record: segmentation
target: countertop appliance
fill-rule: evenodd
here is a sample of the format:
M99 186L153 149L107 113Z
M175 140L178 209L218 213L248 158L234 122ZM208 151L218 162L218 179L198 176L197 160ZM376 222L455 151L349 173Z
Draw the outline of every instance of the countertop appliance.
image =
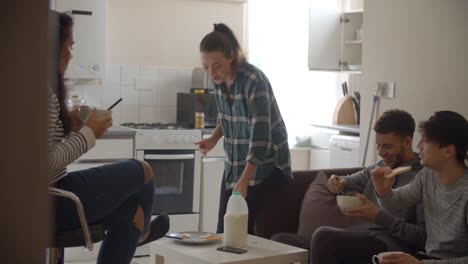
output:
M194 128L195 124L195 112L204 112L204 128L215 128L218 114L218 111L215 99L215 94L205 93L201 94L193 93L177 93L177 124L183 127L190 128Z

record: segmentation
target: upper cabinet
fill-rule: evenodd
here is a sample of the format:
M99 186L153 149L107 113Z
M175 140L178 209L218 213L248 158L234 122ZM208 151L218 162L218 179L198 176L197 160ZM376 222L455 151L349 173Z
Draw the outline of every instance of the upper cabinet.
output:
M360 71L362 63L363 11L362 0L316 0L311 1L309 17L309 48L308 65L310 70L333 71Z
M72 53L73 57L69 64L64 78L71 79L103 79L105 71L105 60L107 8L107 0L56 0L51 7L60 12L67 12L73 17L74 23L73 32L74 42Z

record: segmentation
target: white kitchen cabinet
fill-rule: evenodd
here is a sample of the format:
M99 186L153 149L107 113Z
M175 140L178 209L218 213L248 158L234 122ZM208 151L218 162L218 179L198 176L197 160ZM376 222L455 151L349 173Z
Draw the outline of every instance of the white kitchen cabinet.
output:
M201 194L200 217L200 231L207 232L216 232L218 218L218 214L220 194L220 189L223 175L224 167L225 153L223 147L223 138L218 141L216 146L202 159L202 179ZM206 134L203 138L207 138Z
M363 19L363 9L357 9L352 10L346 9L351 5L341 0L317 0L311 2L309 17L309 45L308 64L310 70L339 71L360 71L362 63L362 39L363 31L362 27Z
M56 0L52 5L56 11L63 12L69 12L73 18L74 22L74 26L73 31L75 43L73 47L73 57L69 65L65 74L65 78L74 79L104 79L105 67L106 30L107 12L107 0Z

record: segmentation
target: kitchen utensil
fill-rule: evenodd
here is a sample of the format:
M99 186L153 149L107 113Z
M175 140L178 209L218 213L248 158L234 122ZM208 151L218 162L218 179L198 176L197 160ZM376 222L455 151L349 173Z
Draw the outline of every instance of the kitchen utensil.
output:
M346 95L347 97L349 94L349 92L347 83L345 80L344 84Z
M354 94L356 98L357 99L359 104L361 103L361 97L359 92L354 92Z
M111 110L112 109L119 103L124 99L122 98L119 99L106 110Z

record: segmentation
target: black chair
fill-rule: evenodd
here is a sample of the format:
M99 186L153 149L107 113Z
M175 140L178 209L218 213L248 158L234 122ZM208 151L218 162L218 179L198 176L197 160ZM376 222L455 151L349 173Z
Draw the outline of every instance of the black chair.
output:
M105 233L103 226L99 224L88 226L84 210L81 201L76 195L71 192L58 189L57 188L49 187L49 192L51 195L63 197L70 199L75 203L81 224L81 228L76 229L59 231L54 234L54 238L50 243L47 254L47 264L64 264L64 248L71 247L84 246L87 250L92 251L93 249L93 244L104 239Z

